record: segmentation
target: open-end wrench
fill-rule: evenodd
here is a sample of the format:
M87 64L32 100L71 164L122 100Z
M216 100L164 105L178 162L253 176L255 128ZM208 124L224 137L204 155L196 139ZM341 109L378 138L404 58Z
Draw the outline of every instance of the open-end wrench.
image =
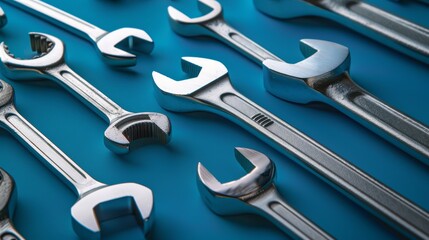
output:
M429 165L429 129L422 124L403 114L377 99L353 82L349 75L350 61L350 54L348 48L332 42L317 40L301 40L301 50L307 58L300 62L293 64L286 63L276 56L244 36L230 26L223 20L222 7L216 0L198 0L201 11L208 13L204 16L192 19L172 7L168 8L171 26L178 34L186 36L208 35L221 40L259 64L263 64L264 72L264 83L266 90L275 96L285 100L297 103L307 103L313 101L319 101L329 104L406 152Z
M74 191L78 196L78 201L71 207L72 224L75 231L82 239L99 239L101 235L100 223L109 220L126 215L134 215L137 222L145 234L149 232L152 222L151 214L153 207L153 196L152 191L148 188L139 184L133 183L124 183L108 186L93 179L64 153L17 112L14 103L14 91L12 87L4 81L0 80L1 89L0 92L0 123L1 127L6 129L10 132L17 138L50 169Z
M16 201L17 201L17 192L15 182L14 180L7 172L0 168L0 240L26 240L15 228L13 224L11 219L14 213Z
M267 15L278 18L291 18L310 15L323 17L331 19L396 50L408 55L429 65L429 29L418 25L384 11L361 0L327 0L323 1L307 0L254 0L255 7Z
M20 8L36 16L44 19L73 33L90 41L94 44L103 60L110 65L120 67L127 67L136 65L136 56L124 50L130 50L145 53L149 53L153 50L154 42L146 32L142 30L134 28L121 28L111 32L108 32L72 15L41 1L35 0L3 0L3 1Z
M199 190L202 198L211 210L220 215L231 215L247 213L256 213L266 217L294 239L317 239L321 240L326 239L334 239L329 234L325 232L284 201L278 192L274 184L275 172L275 166L273 162L263 154L251 149L241 148L235 148L235 157L243 168L248 174L237 180L221 184L200 162L198 165L198 176L197 181Z
M425 239L429 239L429 214L405 198L373 178L315 141L250 100L235 90L231 84L227 69L222 63L209 59L190 57L182 57L182 70L191 75L189 79L176 81L157 72L153 72L156 96L160 105L167 110L179 112L206 111L218 114L236 123L266 142L315 174L366 209L406 234Z
M25 80L45 78L59 83L75 96L96 112L104 119L110 123L104 134L104 141L106 146L112 151L119 154L126 153L135 145L155 142L165 144L169 142L171 130L170 122L167 116L159 113L148 112L136 113L127 112L90 84L67 66L65 62L65 47L62 41L56 37L40 33L29 33L32 49L39 54L32 59L19 59L9 52L8 46L3 43L0 44L0 56L2 63L0 69L8 78L19 80Z

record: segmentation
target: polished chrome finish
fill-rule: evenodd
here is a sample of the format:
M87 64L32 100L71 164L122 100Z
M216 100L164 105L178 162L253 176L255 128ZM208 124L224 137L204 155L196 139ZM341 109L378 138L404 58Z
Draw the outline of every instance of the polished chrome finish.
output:
M176 81L157 72L152 72L155 84L155 91L159 104L167 110L179 112L204 111L212 112L221 115L234 122L269 144L314 173L335 188L378 217L407 234L422 238L429 238L429 214L402 196L387 187L348 162L299 131L239 93L231 85L227 69L222 63L209 59L190 57L182 57L182 70L191 75L190 79Z
M2 62L0 69L7 77L16 80L27 80L43 78L57 82L97 113L104 119L108 121L109 125L104 134L105 145L112 151L119 154L127 153L133 145L152 143L160 143L165 144L169 142L171 129L170 122L167 116L159 113L146 112L140 113L133 113L127 112L68 67L65 61L65 47L62 41L56 37L41 33L30 33L30 37L32 49L38 53L33 59L19 59L10 54L8 47L3 43L0 44L0 58Z
M313 101L320 101L331 105L396 146L423 162L429 165L429 129L422 124L403 114L377 99L368 93L351 80L348 74L350 66L350 54L348 48L332 42L310 39L301 40L301 50L307 58L295 64L287 63L257 44L253 42L231 27L223 20L222 7L216 0L198 0L199 8L206 15L195 18L190 18L173 7L168 8L171 25L174 31L183 36L194 36L205 35L217 38L237 50L257 63L263 65L264 71L264 83L266 90L275 96L285 100L297 103L307 103ZM338 87L338 76L348 76L347 89L341 88L334 94L319 90L318 88L331 89ZM358 98L362 104L350 100L352 93L358 93L363 98Z
M136 217L137 221L146 235L149 231L152 223L151 215L153 207L153 195L151 190L144 186L134 183L125 183L109 186L95 180L91 177L56 146L16 111L14 103L14 92L12 87L4 81L0 80L1 87L0 96L0 123L1 127L6 129L10 132L19 140L53 172L68 186L78 195L78 201L71 207L72 222L74 230L82 239L100 239L101 233L100 223L109 220L126 215L132 214Z
M329 234L325 232L290 206L279 194L274 184L275 172L275 165L270 159L261 153L251 149L241 148L235 148L236 159L248 174L237 180L226 183L220 183L200 162L198 165L198 186L201 196L204 201L213 212L222 215L230 215L244 213L256 213L266 217L294 239L333 239Z
M103 60L109 65L117 67L128 67L136 65L136 56L128 52L130 50L145 53L150 53L154 47L154 42L146 32L142 30L134 28L121 28L111 32L108 32L70 14L41 1L37 0L3 0L6 2L30 13L38 17L40 17L81 37L85 38L94 44Z
M0 168L0 240L26 240L15 228L12 222L12 217L14 213L15 207L17 200L17 192L15 182L14 180L7 172Z
M423 62L429 65L429 29L418 25L384 11L360 0L325 0L321 1L311 0L254 0L254 4L258 10L270 16L278 18L291 18L303 16L318 16L328 18L346 26L360 33L394 49Z

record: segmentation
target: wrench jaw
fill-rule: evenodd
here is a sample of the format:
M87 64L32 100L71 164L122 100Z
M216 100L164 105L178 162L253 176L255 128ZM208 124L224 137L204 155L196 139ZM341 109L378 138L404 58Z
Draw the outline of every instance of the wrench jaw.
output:
M15 80L27 80L45 78L43 73L56 66L64 64L65 60L65 46L61 40L53 36L47 34L34 32L29 32L31 46L33 51L38 53L31 59L22 59L16 58L9 50L9 48L3 41L0 45L0 58L3 64L0 65L0 71L9 78Z
M253 0L254 6L261 12L271 17L282 19L286 19L299 17L306 16L324 16L329 12L311 5L322 5L320 1L314 0Z
M264 83L266 90L275 96L288 101L299 103L307 103L317 101L325 101L320 93L323 93L329 85L337 81L339 77L347 75L350 67L350 57L349 48L332 42L312 39L304 39L300 41L300 49L306 59L294 64L287 63L268 59L263 62L263 69Z
M188 112L201 110L205 110L205 104L200 103L201 100L197 97L198 93L206 87L220 81L229 80L227 68L221 63L217 61L209 59L193 57L182 57L181 62L183 71L188 74L191 78L179 81L173 79L154 71L152 75L153 75L155 91L155 95L158 102L162 107L170 111L181 112Z
M2 228L2 220L6 219L10 219L13 216L17 199L17 192L15 182L14 180L7 172L0 168L0 223L0 231Z
M144 31L139 29L133 28L121 28L114 31L107 33L103 35L95 42L99 53L103 60L108 64L115 67L126 67L135 66L137 61L136 55L130 53L127 51L136 52L150 54L154 47L154 43L151 37Z
M4 111L4 108L7 107L11 108L10 107L14 108L13 104L14 102L14 91L13 87L4 81L0 79L0 112Z
M123 154L128 153L130 149L136 146L154 143L166 144L170 141L171 133L171 126L169 118L162 114L150 112L146 112L144 113L140 113L128 114L113 121L106 130L104 134L104 140L106 147L116 154Z
M7 17L5 13L1 7L0 10L0 28L3 28L7 23Z
M213 21L216 19L223 19L223 14L222 7L220 3L214 0L198 0L198 7L201 13L205 15L195 18L191 18L175 8L171 6L168 7L169 21L172 28L177 34L184 36L196 36L207 35L214 36L211 31L203 26L207 23Z
M73 229L80 238L85 239L100 239L102 235L101 223L110 220L128 215L133 215L145 235L148 235L152 226L152 215L154 204L152 191L147 187L134 183L125 183L109 186L104 186L88 193L84 195L75 203L71 209L72 221Z
M197 170L198 175L197 179L197 183L200 194L204 201L211 210L217 214L222 215L233 215L253 212L252 208L247 202L247 200L253 198L272 186L275 176L275 166L268 157L254 150L243 148L236 148L235 151L236 159L248 174L237 180L225 183L221 183L199 162Z

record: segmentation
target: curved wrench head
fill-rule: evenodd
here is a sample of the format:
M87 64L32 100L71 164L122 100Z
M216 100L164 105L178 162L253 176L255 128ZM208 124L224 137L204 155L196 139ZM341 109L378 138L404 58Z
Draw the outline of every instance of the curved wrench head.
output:
M104 134L104 141L106 146L112 151L118 154L125 154L134 146L152 143L157 143L166 144L170 141L171 131L171 126L169 118L163 114L150 112L146 112L142 113L131 113L118 118L109 125Z
M191 36L206 35L209 33L204 26L205 23L212 21L216 19L222 19L223 17L222 7L220 3L214 0L198 0L198 6L201 13L206 15L194 18L191 18L175 8L171 6L168 7L168 12L169 16L170 24L173 30L177 33L184 36Z
M301 0L252 0L256 8L263 13L271 17L283 19L300 17L305 16L318 16L322 15L327 11L316 5L321 1Z
M347 47L332 42L312 39L303 39L300 43L301 51L306 59L294 64L287 63L268 59L263 62L263 72L265 88L272 94L285 100L300 103L306 103L314 101L319 101L319 97L318 91L322 91L333 81L339 76L349 71L350 65L350 53Z
M146 236L149 232L152 225L152 215L154 204L152 191L147 187L134 183L124 183L110 186L104 186L88 193L84 195L72 206L71 210L73 229L80 238L85 239L100 239L102 229L99 227L101 222L128 215L133 215Z
M7 17L5 13L1 7L0 8L0 28L3 28L7 23Z
M132 28L121 28L114 31L107 33L101 37L96 41L96 45L98 50L104 61L108 64L112 66L119 67L127 67L136 65L136 55L128 52L129 51L140 52L150 54L154 47L154 43L150 36L144 31L140 29Z
M11 218L13 215L17 198L17 193L14 179L5 171L1 168L0 169L0 230L1 228L1 220Z
M203 199L211 210L218 214L225 215L241 213L246 211L242 206L242 202L244 202L248 199L253 198L272 185L275 177L275 166L269 158L263 154L252 149L240 148L235 148L235 154L236 158L247 174L239 179L225 183L220 183L200 162L198 165L198 176L197 178L199 191Z
M13 87L4 81L2 80L0 80L0 109L4 108L5 106L9 106L14 103L14 91Z
M27 80L35 78L35 79L40 78L44 75L43 72L49 69L64 63L65 53L65 45L61 40L53 36L47 34L34 32L29 32L31 47L33 51L38 53L31 59L24 59L16 58L9 50L9 48L3 41L0 45L0 58L3 64L0 67L1 72L9 78L18 80L23 79Z
M182 57L181 62L183 71L191 76L191 78L185 80L177 81L159 73L154 71L152 75L154 80L156 95L159 104L164 108L168 110L181 112L186 111L193 111L198 109L196 104L192 100L197 93L217 81L228 78L228 70L221 62L205 58L191 57Z

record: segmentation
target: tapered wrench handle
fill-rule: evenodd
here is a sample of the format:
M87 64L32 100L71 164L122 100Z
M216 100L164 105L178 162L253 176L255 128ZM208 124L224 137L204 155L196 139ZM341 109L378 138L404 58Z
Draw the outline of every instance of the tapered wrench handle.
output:
M259 45L251 40L229 25L221 18L217 18L209 22L205 23L205 27L209 30L213 32L212 36L224 42L231 47L234 48L248 57L261 66L264 60L269 59L280 61L282 60Z
M291 236L295 239L310 240L314 239L325 240L334 239L334 238L307 219L289 205L283 200L274 186L273 186L258 196L247 201L248 203L261 211L274 223L290 236Z
M383 103L362 89L353 82L346 73L341 78L322 92L326 96L333 101L332 105L347 115L378 134L387 138L391 142L400 148L424 162L429 164L429 129L425 126Z
M237 92L231 85L227 77L211 87L210 91L202 91L194 96L208 106L209 110L222 115L248 130L301 165L310 170L322 179L338 189L353 200L371 210L375 215L379 216L395 227L400 227L403 232L425 239L429 239L429 214L397 193L385 186L307 136Z
M109 122L111 122L116 118L122 114L128 113L106 96L81 77L71 69L65 64L62 65L47 71L47 72L51 77L51 79L58 82L62 86L88 106L90 108L96 111L98 115Z
M13 134L34 154L63 181L67 185L80 196L85 193L93 189L103 186L105 185L98 182L92 178L76 164L64 153L49 140L17 112L15 108L11 105L4 111L7 111L0 120L1 123Z
M40 17L46 20L71 32L95 42L102 36L106 34L107 32L85 21L70 14L41 1L35 0L2 0L22 9L38 17Z

